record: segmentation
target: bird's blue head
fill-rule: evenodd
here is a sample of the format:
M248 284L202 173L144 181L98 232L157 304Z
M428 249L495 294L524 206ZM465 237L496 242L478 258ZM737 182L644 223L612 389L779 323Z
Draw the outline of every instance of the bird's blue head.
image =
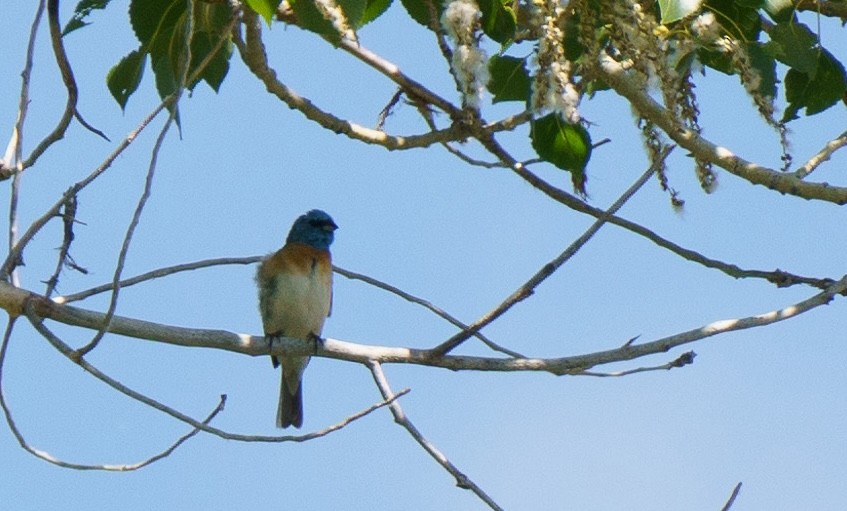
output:
M323 211L315 209L308 212L301 216L294 222L286 240L287 243L303 243L320 250L327 250L333 241L334 237L334 232L338 227L330 216Z

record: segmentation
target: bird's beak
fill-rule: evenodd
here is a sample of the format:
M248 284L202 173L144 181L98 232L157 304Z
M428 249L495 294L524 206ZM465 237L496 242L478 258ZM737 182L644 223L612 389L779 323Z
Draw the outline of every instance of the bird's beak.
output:
M322 228L326 231L331 232L335 231L338 227L334 222L328 222L324 224L323 224Z

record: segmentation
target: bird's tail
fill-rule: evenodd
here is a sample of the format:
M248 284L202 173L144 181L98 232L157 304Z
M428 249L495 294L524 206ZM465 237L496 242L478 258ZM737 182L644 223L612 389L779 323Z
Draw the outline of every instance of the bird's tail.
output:
M282 428L286 428L293 425L296 428L301 428L303 420L302 385L301 374L298 374L296 380L296 388L289 383L285 369L282 373L280 393L276 422L277 427Z

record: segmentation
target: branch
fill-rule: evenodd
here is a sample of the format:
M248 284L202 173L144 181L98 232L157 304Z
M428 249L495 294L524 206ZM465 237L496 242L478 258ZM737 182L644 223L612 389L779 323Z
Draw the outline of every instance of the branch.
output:
M237 264L243 265L254 264L262 260L261 256L246 257L217 258L188 263L157 269L129 278L120 280L118 284L122 289L133 285L163 277L177 273L214 266ZM92 288L68 295L53 298L56 303L63 304L85 299L94 295L109 291L114 288L114 284L110 282Z
M824 183L810 183L802 180L792 173L785 173L750 162L715 144L678 122L673 113L663 107L645 92L644 88L636 83L627 73L623 66L609 57L602 57L600 65L594 67L600 77L620 95L626 98L641 115L655 123L675 142L692 153L698 159L711 162L733 174L755 184L761 185L784 194L792 195L807 199L816 199L835 203L841 205L847 203L847 188L834 186Z
M662 165L674 146L669 146L663 150L658 159L620 196L618 200L591 225L583 234L554 259L545 265L525 283L514 292L503 302L470 326L433 349L435 355L444 355L462 343L472 335L498 318L516 304L532 295L536 287L549 277L591 239L596 232L645 184L654 173L658 167Z
M742 484L740 481L735 487L728 500L722 508L722 511L729 511L731 508L740 491Z
M244 62L248 68L265 86L267 90L291 108L300 112L308 119L329 130L369 144L379 145L391 150L396 150L426 147L443 142L461 140L467 137L466 129L462 123L454 123L449 128L419 135L405 136L393 136L379 130L367 128L335 116L317 107L309 100L299 95L277 79L276 73L269 65L261 37L261 25L255 13L245 9L243 19L246 30L246 39L242 39L238 30L233 30L233 40Z
M836 151L847 145L847 130L831 141L830 141L816 154L807 161L804 165L793 173L799 179L803 179L814 171L821 164L829 160Z
M281 338L270 347L264 337L218 330L193 329L150 322L114 315L107 331L119 335L180 346L213 348L253 356L278 355L310 355L365 364L372 362L421 365L456 370L493 371L524 371L547 372L556 375L575 374L599 365L631 360L650 355L667 352L674 348L720 334L773 324L795 317L832 301L836 295L847 294L847 275L825 290L795 304L759 315L718 321L694 329L640 344L628 344L614 349L586 354L556 358L501 358L448 355L434 358L431 350L358 344L334 339L326 339L316 348L312 341L290 338ZM68 325L97 330L103 324L104 314L58 303L0 281L0 307L13 315L21 315L28 303L39 318L51 319ZM198 422L185 421L194 427Z
M395 422L406 430L421 447L446 470L454 477L459 488L470 490L475 494L492 509L502 511L501 507L478 486L455 466L447 458L436 446L426 439L408 418L399 403L395 401L388 405ZM379 389L383 399L389 400L395 397L385 376L381 366L377 361L368 364L375 382Z
M12 136L3 160L0 160L0 180L10 175L13 177L9 207L8 245L10 252L18 240L18 205L21 175L24 169L22 159L23 133L29 102L29 90L33 61L35 41L38 30L45 6L45 2L41 0L38 5L30 31L24 68L21 74L22 81L18 113ZM14 285L19 286L20 284L17 273L13 272L11 276ZM23 263L19 260L14 263L18 265Z
M621 371L604 373L600 372L586 371L575 373L576 376L611 377L621 377L644 372L675 369L683 367L687 365L693 364L696 353L689 351L684 353L675 359L667 363L655 366L643 367Z

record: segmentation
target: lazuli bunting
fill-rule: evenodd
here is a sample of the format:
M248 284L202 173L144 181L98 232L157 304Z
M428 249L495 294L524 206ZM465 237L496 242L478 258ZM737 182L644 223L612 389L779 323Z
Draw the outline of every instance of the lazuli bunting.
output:
M333 241L337 226L328 214L319 210L311 210L295 220L282 248L263 260L258 269L256 279L259 289L259 305L266 338L285 337L312 339L320 336L326 317L330 314L332 295L332 268L329 247ZM276 424L281 429L291 425L300 429L303 419L302 390L302 375L310 360L309 356L271 357L274 367L282 365L281 385Z

